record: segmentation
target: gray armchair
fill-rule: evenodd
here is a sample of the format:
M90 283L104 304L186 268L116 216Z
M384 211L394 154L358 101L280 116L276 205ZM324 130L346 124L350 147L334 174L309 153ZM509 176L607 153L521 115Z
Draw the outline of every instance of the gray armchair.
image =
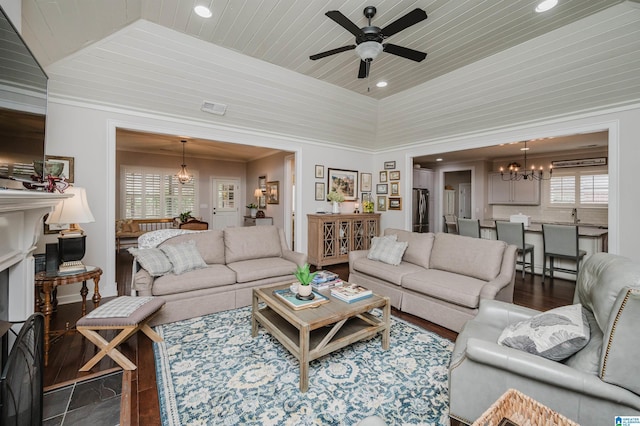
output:
M640 416L640 333L637 328L640 323L640 265L620 256L600 252L590 257L581 268L576 284L574 303L581 303L586 309L592 337L584 348L562 362L553 361L496 343L501 333L508 324L527 319L541 312L494 300L482 300L477 317L466 323L457 339L450 366L449 383L450 417L471 424L476 419L509 388L515 388L545 405L584 426L614 424L614 416Z

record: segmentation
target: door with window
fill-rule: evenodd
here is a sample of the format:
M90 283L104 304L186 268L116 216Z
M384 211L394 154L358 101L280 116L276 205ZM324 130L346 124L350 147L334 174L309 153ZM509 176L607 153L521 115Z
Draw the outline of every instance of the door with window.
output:
M240 191L240 179L235 179L213 178L212 183L213 192L212 197L213 203L211 223L210 229L223 229L232 226L238 226L240 222L240 216L239 218L241 196Z

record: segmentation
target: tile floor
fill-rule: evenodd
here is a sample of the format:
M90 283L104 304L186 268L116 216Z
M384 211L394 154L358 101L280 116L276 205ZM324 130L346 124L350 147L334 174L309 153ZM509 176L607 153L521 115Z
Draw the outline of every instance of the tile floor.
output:
M122 371L120 371L84 381L78 382L45 393L43 407L43 426L68 426L75 425L114 426L119 425L122 384Z

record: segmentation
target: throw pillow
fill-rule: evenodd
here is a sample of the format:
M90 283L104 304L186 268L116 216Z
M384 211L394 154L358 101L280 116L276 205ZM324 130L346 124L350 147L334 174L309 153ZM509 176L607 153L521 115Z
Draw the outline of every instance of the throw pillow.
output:
M136 260L144 269L148 271L150 275L155 277L163 275L171 271L173 266L163 251L157 248L149 248L145 249L131 248L128 251L134 256Z
M504 329L498 340L498 344L514 348L552 360L560 361L576 353L588 343L590 338L590 329L588 321L581 304L574 304L553 309L530 318L510 325Z
M397 241L397 235L392 233L391 235L387 235L380 237L373 237L371 243L369 251L366 257L371 260L380 260L380 255L384 249L383 247L384 243L389 242L393 242Z
M208 267L197 249L194 239L189 241L181 244L173 244L163 245L160 249L165 253L173 267L173 273L179 275L185 272L196 269L204 268Z
M140 227L138 223L136 222L131 222L129 226L130 226L130 231L133 232L138 232L140 231Z
M382 244L382 252L380 253L379 260L382 262L396 266L400 264L402 260L403 255L408 247L408 242L399 242L387 241Z

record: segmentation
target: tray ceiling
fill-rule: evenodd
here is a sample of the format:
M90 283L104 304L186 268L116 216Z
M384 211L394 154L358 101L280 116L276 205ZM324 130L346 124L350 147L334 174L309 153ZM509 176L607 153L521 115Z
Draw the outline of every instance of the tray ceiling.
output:
M46 66L114 33L139 19L143 19L270 63L379 99L410 88L593 14L623 1L621 0L561 0L557 7L544 14L534 13L535 0L494 1L464 0L456 1L434 0L345 0L306 1L284 0L208 0L203 3L213 4L213 17L209 19L199 18L192 10L197 0L100 0L89 1L64 0L23 0L23 34L39 61ZM382 27L416 8L423 8L429 14L427 19L389 38L389 42L429 53L425 61L418 63L385 53L373 61L369 81L356 79L359 61L353 50L315 61L309 60L310 55L353 43L353 36L323 14L329 10L339 10L360 27L367 25L362 10L370 4L379 10L371 24ZM385 79L390 84L385 88L375 88L375 82Z

